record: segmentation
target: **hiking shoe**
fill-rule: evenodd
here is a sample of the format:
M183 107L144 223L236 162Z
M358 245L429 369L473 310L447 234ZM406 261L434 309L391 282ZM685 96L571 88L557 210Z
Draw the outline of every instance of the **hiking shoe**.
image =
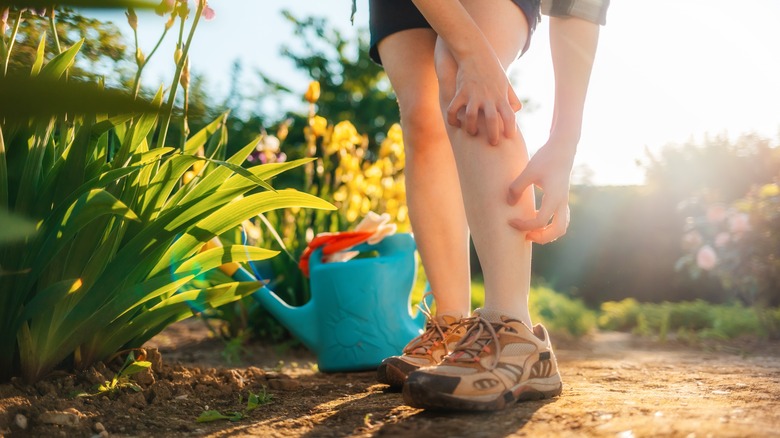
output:
M460 318L448 315L428 317L425 331L420 335L412 340L403 350L403 354L399 356L391 356L382 361L377 370L377 382L389 385L395 389L400 389L404 384L408 375L419 368L438 364L451 350L465 331L465 329L457 330Z
M467 330L451 353L438 365L419 369L410 373L403 388L404 402L413 407L431 409L464 410L500 410L519 400L536 400L560 395L562 388L562 383L546 329L538 323L531 331L523 322L492 312L477 309L472 317L465 319L461 323Z

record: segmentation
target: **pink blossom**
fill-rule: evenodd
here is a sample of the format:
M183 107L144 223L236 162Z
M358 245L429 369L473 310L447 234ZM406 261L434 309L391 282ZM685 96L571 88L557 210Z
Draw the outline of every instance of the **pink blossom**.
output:
M725 220L727 215L727 211L724 205L720 204L715 204L710 206L707 210L706 217L707 215L707 220L711 223L719 223Z
M729 228L731 232L737 235L740 235L750 230L750 225L749 216L744 213L739 213L734 215L729 218Z
M708 271L713 269L716 265L718 261L717 255L714 249L709 245L703 245L698 251L696 255L696 262L698 267L703 270Z
M716 235L715 240L715 245L718 249L719 248L723 247L728 244L731 239L730 234L726 232L721 232Z
M211 20L215 18L216 14L214 10L209 6L207 2L206 3L204 8L202 11L202 17L206 20Z

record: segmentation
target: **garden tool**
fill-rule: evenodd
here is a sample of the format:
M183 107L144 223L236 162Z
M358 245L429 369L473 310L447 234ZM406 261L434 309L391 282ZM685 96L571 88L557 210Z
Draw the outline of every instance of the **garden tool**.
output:
M311 300L299 307L291 307L265 286L253 294L256 299L308 348L317 354L319 370L326 372L366 370L376 368L384 358L401 353L405 345L422 331L426 316L420 311L413 317L410 305L410 296L416 277L415 243L411 235L404 233L387 236L374 246L364 241L374 232L359 232L342 233L342 237L320 236L331 245L329 251L348 248L359 253L376 252L376 257L358 258L336 263L323 263L323 255L328 243L318 246L310 252L308 259L311 290ZM354 246L354 242L362 239L364 243Z

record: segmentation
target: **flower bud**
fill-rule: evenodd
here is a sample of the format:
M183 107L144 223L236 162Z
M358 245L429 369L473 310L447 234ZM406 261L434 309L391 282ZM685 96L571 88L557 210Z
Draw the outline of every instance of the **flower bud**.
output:
M125 13L128 23L133 30L137 30L138 20L138 18L133 8L128 8L128 9Z
M177 46L177 47L174 53L174 58L175 64L179 65L177 64L180 62L182 54L182 52L181 48Z
M175 18L176 16L175 14L171 14L168 20L165 25L165 30L170 30L173 26L175 22Z
M305 100L312 104L317 102L320 96L320 83L317 81L311 81L306 92L304 96Z
M214 10L209 6L207 1L204 0L204 7L201 13L201 15L205 20L209 21L215 18L216 14Z
M279 128L277 130L276 136L280 141L284 141L287 137L289 133L289 129L293 121L290 117L280 124Z
M180 82L183 88L187 89L189 87L190 83L190 73L189 58L187 58L184 63L181 75Z
M159 15L162 16L170 12L174 11L175 5L175 0L162 0L160 4L155 8L155 12Z
M4 35L8 27L7 24L9 12L9 8L7 7L0 11L0 36Z
M139 47L138 49L137 47L136 54L136 61L138 66L140 66L144 65L145 60L145 56Z

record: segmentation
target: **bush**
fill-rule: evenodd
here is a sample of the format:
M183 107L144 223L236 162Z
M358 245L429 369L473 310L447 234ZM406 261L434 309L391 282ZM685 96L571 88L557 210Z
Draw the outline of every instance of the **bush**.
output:
M646 336L657 336L664 341L670 333L676 333L680 336L723 339L733 339L742 336L753 336L766 337L768 333L762 324L756 310L737 303L724 305L714 305L701 300L674 303L670 302L656 303L640 303L630 298L617 302L606 302L601 305L599 320L599 327L606 330L629 331ZM763 313L767 315L774 314L780 315L780 309L773 309Z

